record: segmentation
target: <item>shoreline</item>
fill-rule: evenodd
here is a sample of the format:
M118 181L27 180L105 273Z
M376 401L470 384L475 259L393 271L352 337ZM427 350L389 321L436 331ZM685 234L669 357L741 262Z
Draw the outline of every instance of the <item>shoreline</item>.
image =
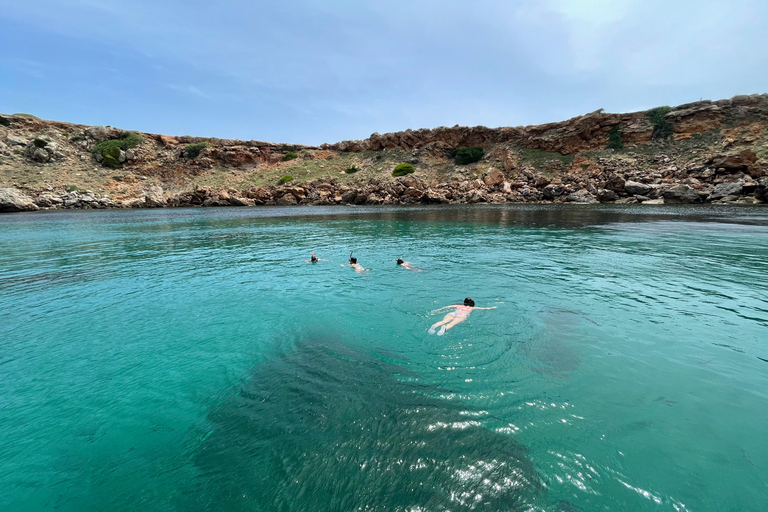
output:
M310 146L130 132L112 127L79 125L0 113L0 212L45 209L85 209L204 206L437 204L620 203L661 204L768 203L768 93L618 114L597 111L560 122L526 127L444 127L371 135L368 139Z

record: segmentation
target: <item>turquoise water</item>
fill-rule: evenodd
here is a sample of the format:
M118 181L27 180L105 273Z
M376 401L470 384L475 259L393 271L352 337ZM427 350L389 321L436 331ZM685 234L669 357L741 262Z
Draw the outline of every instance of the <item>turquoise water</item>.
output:
M356 510L617 510L680 511L765 510L768 485L768 210L756 208L488 206L428 208L279 208L68 212L2 215L0 227L0 510L279 510L283 511ZM426 329L444 315L432 311L468 296L490 311L478 311L440 338ZM344 265L351 250L368 271L359 275ZM425 270L412 273L394 264L399 256ZM312 250L325 261L306 264Z

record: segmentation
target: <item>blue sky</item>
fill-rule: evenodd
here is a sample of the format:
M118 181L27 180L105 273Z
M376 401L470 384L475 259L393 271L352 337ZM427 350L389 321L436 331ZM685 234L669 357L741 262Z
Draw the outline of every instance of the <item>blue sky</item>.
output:
M0 113L26 112L49 119L177 135L191 135L311 144L365 138L372 133L458 125L513 126L559 121L601 108L611 112L626 112L699 100L768 92L768 3L763 0L439 0L336 1L288 0L273 2L222 0L216 2L155 0L26 0L4 3L0 13Z

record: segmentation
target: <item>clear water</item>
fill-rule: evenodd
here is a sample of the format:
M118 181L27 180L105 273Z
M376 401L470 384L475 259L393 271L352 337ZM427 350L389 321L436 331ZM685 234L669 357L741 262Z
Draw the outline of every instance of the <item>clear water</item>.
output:
M17 214L0 216L0 510L226 510L337 511L444 510L766 510L768 484L768 209L725 207L522 207L208 209ZM442 337L427 334L427 328L444 315L431 312L468 296L496 310L477 311ZM352 249L368 272L359 275L343 265ZM426 270L417 274L395 266L399 256ZM325 261L305 264L312 250Z

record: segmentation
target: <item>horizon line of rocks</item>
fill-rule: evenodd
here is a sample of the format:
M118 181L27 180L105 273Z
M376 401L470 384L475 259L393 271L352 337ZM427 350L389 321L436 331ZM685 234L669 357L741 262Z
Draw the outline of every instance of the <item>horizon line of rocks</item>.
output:
M31 211L42 209L81 209L242 206L451 204L502 203L637 203L651 204L674 203L690 204L701 203L741 203L752 204L768 202L768 176L754 180L747 176L732 176L715 184L703 183L695 178L664 183L647 183L624 179L615 173L603 172L602 176L584 181L555 179L551 180L540 174L532 183L524 180L510 181L500 171L494 170L481 179L427 184L416 176L407 176L387 183L374 179L358 186L341 185L332 178L322 178L302 183L263 187L251 187L245 190L198 187L194 190L171 194L158 185L149 186L141 196L118 200L89 191L70 191L57 193L52 190L43 191L31 196L13 188L0 188L0 212Z

